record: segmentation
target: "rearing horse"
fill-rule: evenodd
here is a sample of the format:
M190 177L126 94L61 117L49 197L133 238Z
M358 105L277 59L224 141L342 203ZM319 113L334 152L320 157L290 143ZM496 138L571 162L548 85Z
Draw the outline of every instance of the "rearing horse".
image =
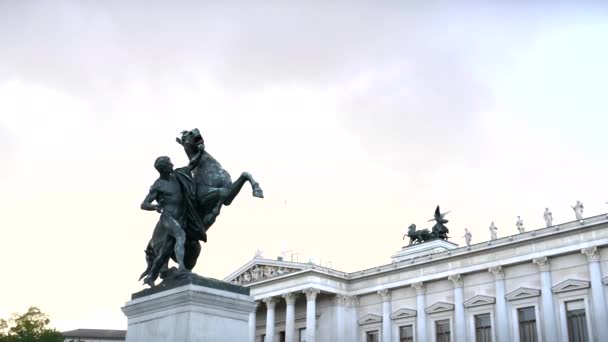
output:
M192 206L200 218L202 226L200 232L198 227L186 227L186 234L184 261L185 268L191 270L195 267L201 249L200 240L206 241L206 232L215 221L223 205L229 206L247 181L251 183L254 197L263 198L263 192L259 185L248 172L243 172L236 181L232 182L230 175L210 154L203 150L199 160L193 171L193 177L194 187L193 191L182 190L187 198L195 197ZM157 276L164 278L172 271L168 268L169 257L175 260L173 253L156 260L164 244L176 242L172 240L166 240L161 243L155 243L154 237L150 241L145 251L146 255L147 267L140 277L140 280L146 276L145 282L152 287ZM191 161L197 154L200 145L204 148L204 141L198 129L190 131L183 131L180 138L175 139L182 146ZM157 226L153 234L162 233Z
M193 173L193 178L196 188L196 196L198 211L203 221L205 229L209 229L219 214L222 205L229 206L238 194L245 183L248 182L251 184L254 197L263 198L263 192L258 183L254 179L251 174L247 172L243 172L237 180L233 183L229 173L222 167L220 163L205 150L204 150L199 162ZM190 161L197 154L198 150L197 146L204 145L204 140L197 128L190 131L182 131L181 136L175 139L183 147Z

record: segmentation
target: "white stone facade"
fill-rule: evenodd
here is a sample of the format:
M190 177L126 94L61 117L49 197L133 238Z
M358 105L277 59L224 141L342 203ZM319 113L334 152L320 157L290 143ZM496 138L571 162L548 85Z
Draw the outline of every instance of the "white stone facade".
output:
M607 287L608 281L608 216L602 215L566 223L455 249L450 247L424 255L419 255L420 246L416 248L416 257L407 258L407 247L394 255L392 263L352 273L341 272L315 265L255 258L225 279L232 282L248 281L242 284L251 288L251 294L259 304L256 314L250 316L250 342L295 342L365 342L369 339L385 342L400 341L400 329L412 329L415 342L437 341L439 333L449 342L483 340L480 333L495 342L528 341L530 334L536 334L536 341L569 342L569 330L575 319L587 335L587 341L608 341ZM264 277L258 275L254 282L250 269L264 269Z

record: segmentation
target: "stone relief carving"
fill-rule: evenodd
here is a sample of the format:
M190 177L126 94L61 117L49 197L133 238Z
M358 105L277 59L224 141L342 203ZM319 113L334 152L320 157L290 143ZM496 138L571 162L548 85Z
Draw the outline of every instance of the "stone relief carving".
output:
M260 265L256 265L234 278L231 282L233 284L242 285L252 283L263 280L272 278L278 276L293 272L300 271L300 269L284 267L280 266Z

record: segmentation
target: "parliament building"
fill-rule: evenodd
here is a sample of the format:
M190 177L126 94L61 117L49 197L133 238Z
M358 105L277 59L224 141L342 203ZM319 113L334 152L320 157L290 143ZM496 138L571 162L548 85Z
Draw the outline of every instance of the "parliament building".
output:
M249 342L448 342L477 341L520 342L543 341L549 342L608 341L607 287L608 281L608 216L601 215L508 236L464 247L442 240L435 240L405 247L391 256L391 263L349 273L309 263L302 263L256 257L223 280L248 287L258 304L256 312L249 316Z

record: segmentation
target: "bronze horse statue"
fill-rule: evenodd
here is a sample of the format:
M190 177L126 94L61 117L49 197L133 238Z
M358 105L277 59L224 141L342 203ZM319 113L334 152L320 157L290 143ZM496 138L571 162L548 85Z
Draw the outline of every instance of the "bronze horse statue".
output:
M420 243L427 241L428 241L434 238L430 231L428 229L416 230L416 224L412 224L408 227L408 231L403 237L404 240L406 236L410 238L410 241L408 245L410 245Z
M233 182L230 175L212 155L208 153L204 147L204 139L197 128L190 131L182 131L181 136L175 139L182 146L191 163L202 147L202 153L192 171L191 184L185 184L182 192L186 202L191 206L196 215L200 218L199 222L188 226L189 222L184 222L186 233L184 260L184 265L186 269L191 271L195 266L201 250L200 241L208 242L206 231L212 226L220 212L222 206L229 206L239 193L245 183L250 182L254 197L263 198L263 191L249 172L243 172L237 180ZM176 260L174 253L165 258L159 255L165 243L175 244L175 240L171 238L167 240L156 238L160 234L158 223L153 235L145 251L146 255L147 267L140 277L140 279L150 275L151 279L146 278L146 283L152 285L158 269L160 277L164 278L176 269L168 269L169 258Z
M449 230L445 224L449 222L445 217L449 212L441 213L439 205L437 206L434 214L434 218L428 221L430 222L435 220L435 224L430 232L428 229L416 230L416 225L412 224L408 227L408 231L403 237L404 240L407 235L410 239L409 245L416 244L436 239L446 240L450 237L446 234L449 234Z

